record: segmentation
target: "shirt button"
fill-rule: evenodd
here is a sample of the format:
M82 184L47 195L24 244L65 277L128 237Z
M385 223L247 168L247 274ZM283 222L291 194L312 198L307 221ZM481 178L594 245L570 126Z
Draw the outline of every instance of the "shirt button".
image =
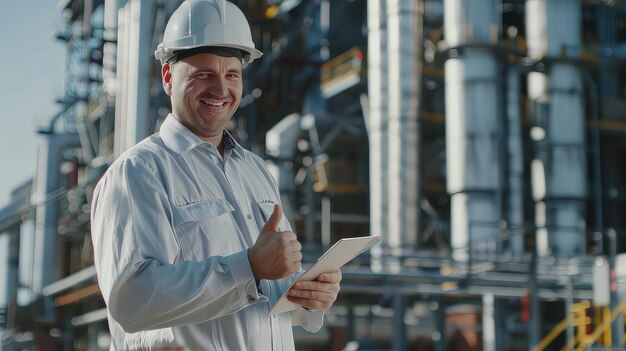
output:
M249 295L247 296L249 301L252 302L254 302L256 299L256 297L252 295Z
M252 217L249 213L247 216L248 219L251 219Z

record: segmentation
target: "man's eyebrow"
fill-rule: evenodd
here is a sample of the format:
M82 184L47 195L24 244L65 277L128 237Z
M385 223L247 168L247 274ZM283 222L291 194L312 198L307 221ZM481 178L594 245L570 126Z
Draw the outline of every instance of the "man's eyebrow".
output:
M215 67L211 66L207 67L203 66L198 66L190 65L190 70L199 71L209 71L214 72L222 70ZM225 67L225 71L241 71L242 69L238 66L233 65L231 66Z

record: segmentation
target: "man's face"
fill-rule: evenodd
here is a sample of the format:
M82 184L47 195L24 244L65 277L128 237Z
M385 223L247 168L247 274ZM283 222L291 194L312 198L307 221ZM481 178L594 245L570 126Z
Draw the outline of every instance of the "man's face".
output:
M204 53L188 57L174 64L165 64L162 68L163 83L166 93L171 97L172 111L174 116L195 134L208 141L220 140L224 127L239 106L242 93L242 64L236 57L225 57Z

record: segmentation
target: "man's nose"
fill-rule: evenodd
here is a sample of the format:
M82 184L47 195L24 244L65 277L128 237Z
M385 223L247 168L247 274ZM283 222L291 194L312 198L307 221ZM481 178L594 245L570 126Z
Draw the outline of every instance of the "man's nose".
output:
M216 96L223 97L221 96L226 96L228 93L228 83L225 78L226 77L219 76L215 76L212 80L209 89L210 93Z

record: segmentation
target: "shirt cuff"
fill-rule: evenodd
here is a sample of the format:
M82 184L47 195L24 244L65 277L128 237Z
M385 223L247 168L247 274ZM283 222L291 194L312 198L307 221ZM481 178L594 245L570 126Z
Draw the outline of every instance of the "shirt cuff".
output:
M292 325L299 325L303 328L309 332L316 332L320 330L323 324L324 316L324 311L308 311L302 308L291 311Z
M263 301L267 301L267 298L259 294L249 261L248 256L248 250L243 250L243 251L227 256L226 255L226 260L236 285L236 289L241 300L246 304L251 304Z
M251 280L254 281L254 277L248 258L248 250L244 250L225 257L229 268L234 279L237 285Z

